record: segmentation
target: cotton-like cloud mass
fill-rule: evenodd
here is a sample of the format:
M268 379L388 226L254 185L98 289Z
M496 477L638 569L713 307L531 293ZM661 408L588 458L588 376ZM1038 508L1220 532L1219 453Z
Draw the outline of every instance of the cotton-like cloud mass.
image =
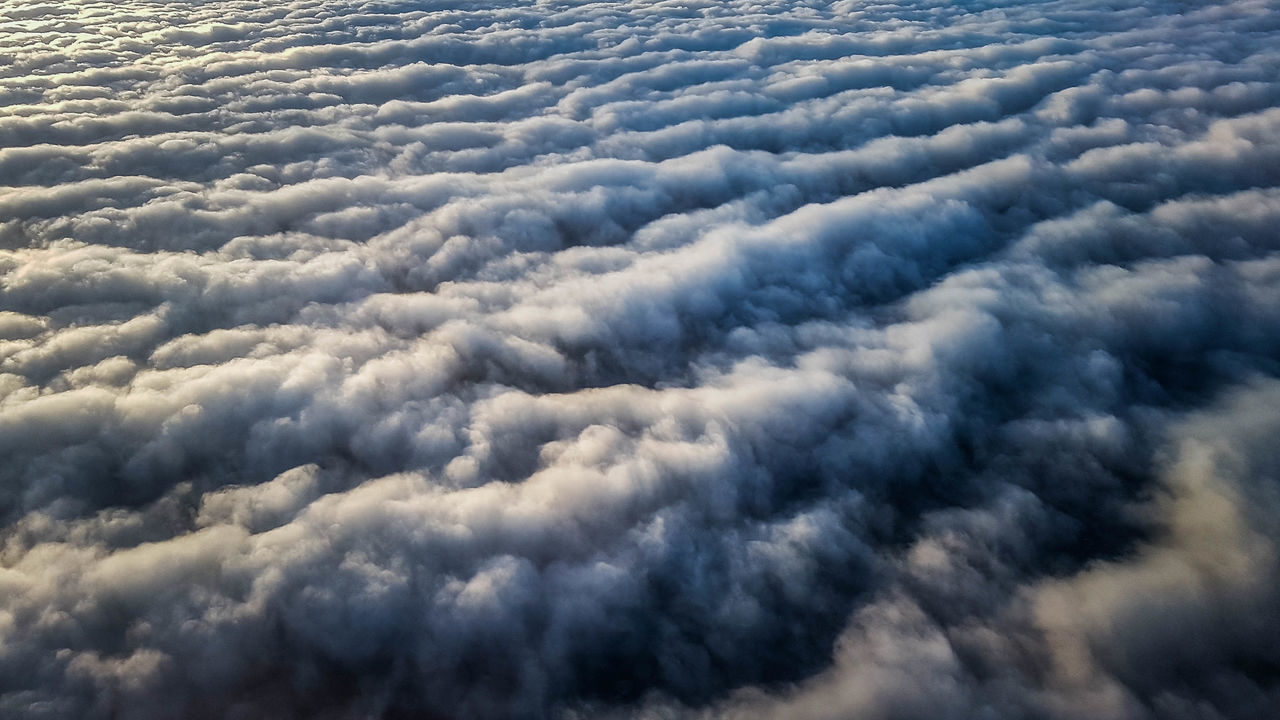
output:
M422 2L337 0L35 3L0 0L0 716L24 719L532 718L1217 720L1280 717L1280 209L1280 7L1273 0L953 1Z

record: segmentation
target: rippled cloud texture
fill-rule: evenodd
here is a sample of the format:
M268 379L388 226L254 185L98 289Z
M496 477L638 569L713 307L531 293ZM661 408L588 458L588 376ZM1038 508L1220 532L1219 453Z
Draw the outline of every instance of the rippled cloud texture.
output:
M1280 91L1280 8L1274 0L970 2L354 2L350 0L32 3L3 0L0 14L0 714L7 718L578 718L1211 719L1280 717Z

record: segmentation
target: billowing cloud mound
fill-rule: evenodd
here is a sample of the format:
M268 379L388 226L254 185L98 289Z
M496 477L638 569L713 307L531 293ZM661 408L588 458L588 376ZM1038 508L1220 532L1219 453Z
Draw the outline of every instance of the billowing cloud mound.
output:
M1280 717L1280 247L1280 8L1273 0L970 2L364 2L356 0L35 3L3 0L0 13L0 714L7 718L766 718L1211 719Z

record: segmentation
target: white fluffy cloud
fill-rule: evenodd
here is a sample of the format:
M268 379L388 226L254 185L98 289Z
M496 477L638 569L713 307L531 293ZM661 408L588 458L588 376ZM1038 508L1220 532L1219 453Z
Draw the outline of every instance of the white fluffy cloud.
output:
M497 3L340 2L0 3L0 588L0 715L24 718L712 717L739 718L1254 718L1280 714L1276 428L1280 423L1280 9L1272 2L739 2Z

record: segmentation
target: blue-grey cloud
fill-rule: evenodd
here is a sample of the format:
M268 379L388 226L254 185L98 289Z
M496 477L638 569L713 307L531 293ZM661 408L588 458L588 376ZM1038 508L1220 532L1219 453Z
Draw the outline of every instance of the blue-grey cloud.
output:
M1272 0L1000 3L724 2L647 3L337 2L0 3L0 563L0 716L23 718L1107 718L1253 718L1280 715L1280 555L1274 435L1280 423L1280 12Z

